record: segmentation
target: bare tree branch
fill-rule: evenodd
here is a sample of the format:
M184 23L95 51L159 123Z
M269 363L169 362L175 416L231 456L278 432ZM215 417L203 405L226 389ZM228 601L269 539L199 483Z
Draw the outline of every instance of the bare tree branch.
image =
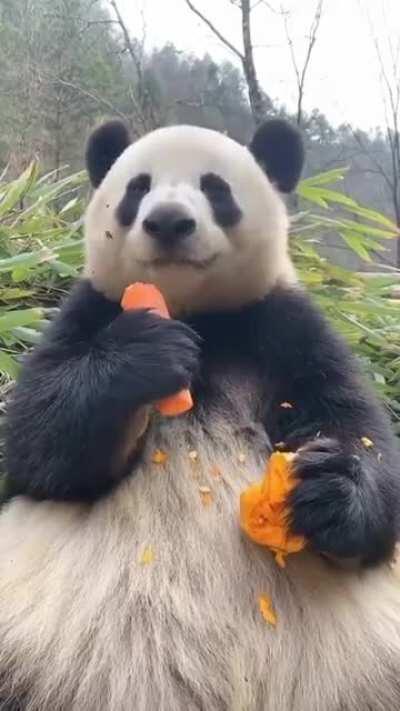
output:
M400 138L399 125L400 117L399 113L400 101L400 59L399 48L394 52L392 42L388 39L389 52L392 65L389 70L386 66L380 44L374 35L373 39L380 70L382 83L387 95L382 97L386 106L386 129L388 144L390 149L391 163L392 168L390 177L391 193L391 197L397 225L400 226ZM400 239L398 240L397 261L397 266L400 266Z
M383 168L370 152L367 152L374 165L379 169L388 189L397 226L400 227L400 96L400 42L395 50L388 31L387 39L388 57L386 61L382 48L382 44L375 35L373 26L370 19L370 32L375 49L379 68L383 103L385 112L387 144L389 148L391 165L387 169ZM397 267L400 267L400 237L397 241Z
M127 120L128 117L114 106L113 104L103 97L93 93L73 82L63 79L59 77L48 77L48 81L52 83L68 87L74 90L82 95L87 97L99 105L109 110L114 114L117 115L124 120Z
M244 54L237 49L216 27L190 0L184 0L192 12L198 16L209 28L218 39L226 46L243 62L244 60Z
M366 146L359 131L355 131L350 125L349 127L355 141L362 151L364 155L368 156L372 163L375 167L377 173L382 177L390 191L394 190L393 189L393 185L390 177L387 172L371 150Z
M303 114L303 104L306 78L310 63L312 53L316 43L318 31L322 15L323 5L323 0L317 0L316 7L310 29L308 45L303 65L301 70L297 61L294 45L290 32L289 23L289 14L281 5L281 13L284 20L285 33L289 47L292 63L296 78L297 86L297 104L296 121L299 126L302 124Z
M118 7L116 0L109 0L110 4L113 9L122 32L124 38L125 46L129 54L136 69L138 78L140 80L142 72L142 67L141 62L137 55L137 53L130 38L129 32L121 14Z
M277 15L281 12L274 7L273 7L270 2L267 2L267 0L258 0L252 8L253 10L256 7L261 4L265 6L269 11Z
M373 42L379 67L382 97L385 115L387 144L389 148L391 164L390 169L384 170L384 176L390 197L397 226L400 227L400 100L400 43L398 39L395 49L391 37L391 31L385 13L385 8L383 4L382 8L385 27L388 55L386 60L382 47L383 37L378 40L375 33L375 28L368 14L368 18L371 38ZM400 267L400 237L397 241L397 267Z
M145 32L146 30L144 17L142 14L143 28L143 36L141 42L132 42L128 28L122 16L118 6L117 0L109 0L111 6L114 12L124 40L125 49L132 61L136 75L136 83L129 88L129 95L135 122L140 125L140 131L131 123L131 127L138 133L144 133L155 128L159 125L159 118L157 114L157 109L147 85L144 69L144 52Z
M252 8L249 0L229 0L231 4L240 9L241 13L242 36L243 40L243 52L237 49L193 3L192 0L185 0L186 3L190 10L204 22L218 39L226 46L240 59L247 84L250 105L254 121L257 126L265 119L270 107L269 102L267 98L261 89L258 80L254 59L250 20L251 16Z

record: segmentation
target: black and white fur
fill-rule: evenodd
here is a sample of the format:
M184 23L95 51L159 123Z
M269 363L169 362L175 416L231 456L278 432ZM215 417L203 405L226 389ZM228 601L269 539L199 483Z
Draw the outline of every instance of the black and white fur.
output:
M393 711L400 707L400 587L390 563L398 533L399 493L399 454L387 418L359 374L355 361L299 286L287 250L288 217L278 190L291 191L300 175L304 153L297 132L279 120L261 126L248 150L220 134L191 126L159 129L131 145L125 128L115 121L99 128L90 138L86 160L95 191L86 215L86 270L58 317L24 367L8 413L6 504L0 518L0 711L361 711ZM278 568L271 554L242 537L238 523L239 492L261 476L271 448L277 443L289 450L298 449L295 471L300 481L292 497L292 530L308 537L308 551L289 557L286 569ZM137 280L154 282L163 291L174 319L167 321L147 311L122 313L119 304L124 287ZM190 385L196 405L188 415L170 419L156 414L151 404ZM279 615L276 629L267 625L258 610L258 596L269 594ZM169 457L163 468L151 461L155 449L165 450ZM141 563L142 552L151 545L156 559L148 566ZM212 489L213 505L202 506L201 487ZM367 450L360 438L368 437L375 445Z

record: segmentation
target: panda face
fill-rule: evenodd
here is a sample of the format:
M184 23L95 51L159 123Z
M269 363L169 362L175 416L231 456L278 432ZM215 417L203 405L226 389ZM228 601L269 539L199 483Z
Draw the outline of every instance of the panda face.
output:
M294 274L287 252L288 221L284 204L279 194L249 150L217 132L194 127L179 126L156 130L133 144L125 147L106 173L104 179L99 174L98 185L86 214L86 273L95 286L112 298L119 300L126 285L135 281L152 281L162 290L173 312L194 311L209 308L237 307L253 299L262 297L278 279L294 280ZM96 171L92 163L92 180Z

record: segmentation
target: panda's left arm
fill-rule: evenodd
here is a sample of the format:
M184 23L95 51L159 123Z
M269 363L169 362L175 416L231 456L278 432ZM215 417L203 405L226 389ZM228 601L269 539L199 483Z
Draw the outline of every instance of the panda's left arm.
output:
M319 550L341 557L356 557L372 563L388 557L392 552L397 537L400 495L400 455L389 419L361 377L357 364L344 342L333 330L302 289L278 287L253 309L250 336L266 388L265 397L265 423L273 442L289 451L301 447L297 462L297 473L301 481L293 496L293 530L307 536Z

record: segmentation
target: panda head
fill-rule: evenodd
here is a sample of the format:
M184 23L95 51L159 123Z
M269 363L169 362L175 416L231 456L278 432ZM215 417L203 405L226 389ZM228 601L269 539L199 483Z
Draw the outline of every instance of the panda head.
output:
M112 299L119 300L125 287L135 281L151 281L161 289L173 313L238 307L264 296L277 282L294 282L295 276L287 247L288 221L286 209L280 193L291 192L298 180L303 166L303 146L297 130L277 118L267 122L258 129L249 147L242 146L221 133L191 126L174 126L155 130L131 145L127 129L119 122L109 122L94 131L87 144L86 159L88 172L95 191L86 213L85 226L86 250L86 275L96 288Z

